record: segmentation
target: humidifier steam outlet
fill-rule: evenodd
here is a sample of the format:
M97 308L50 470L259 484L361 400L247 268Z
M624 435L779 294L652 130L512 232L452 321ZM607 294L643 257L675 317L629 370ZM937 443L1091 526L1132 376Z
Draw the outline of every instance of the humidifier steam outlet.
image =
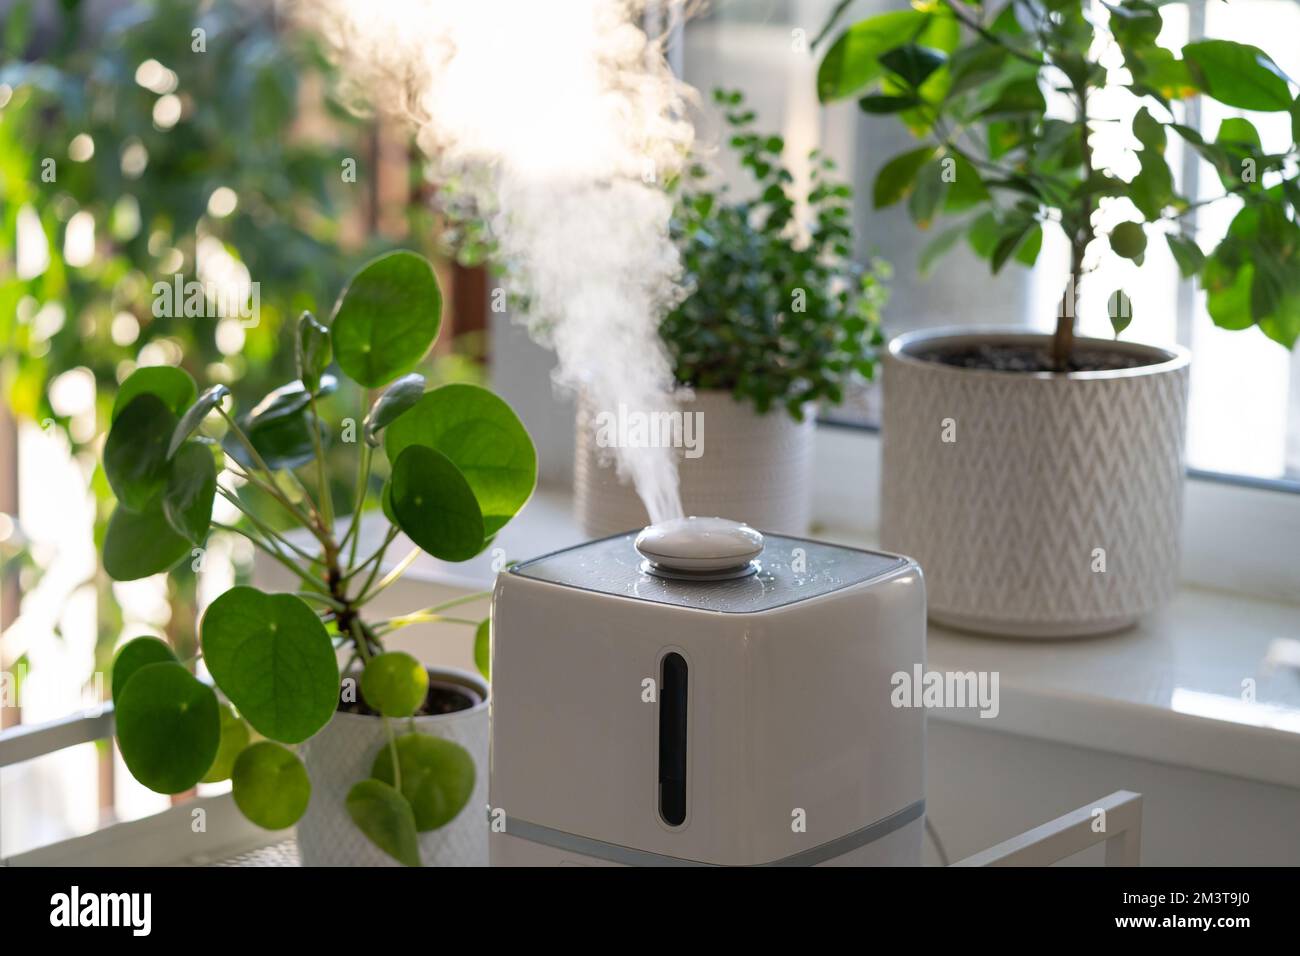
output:
M642 557L641 570L659 577L680 580L723 580L748 576L757 572L760 566L757 560L764 548L763 534L745 524L718 517L699 517L691 516L659 522L646 527L636 537L634 546Z

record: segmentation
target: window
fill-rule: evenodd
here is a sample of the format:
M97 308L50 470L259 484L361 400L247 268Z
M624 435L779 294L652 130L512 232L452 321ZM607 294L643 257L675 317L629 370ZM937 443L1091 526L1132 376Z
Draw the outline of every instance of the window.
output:
M1036 268L989 276L986 264L959 247L930 278L917 276L918 256L930 237L915 228L901 209L872 210L868 196L878 168L911 141L893 117L864 117L852 102L821 108L813 84L819 53L807 49L835 5L832 0L780 3L769 0L734 0L687 24L682 57L685 79L705 93L715 85L743 88L763 127L781 132L787 139L787 159L797 171L806 150L819 145L839 161L859 197L855 221L861 253L884 255L896 267L885 330L890 334L921 326L996 324L1050 328L1063 287L1068 255L1063 237L1048 233ZM1300 355L1289 353L1254 329L1238 332L1220 329L1209 319L1202 292L1180 278L1165 244L1153 242L1143 267L1110 257L1085 281L1080 322L1083 333L1105 337L1111 334L1105 307L1109 290L1122 286L1132 297L1135 320L1126 337L1155 342L1177 342L1193 350L1187 455L1191 470L1300 489ZM1174 46L1201 35L1223 37L1264 47L1291 76L1300 76L1300 47L1287 39L1300 35L1300 5L1279 0L1241 0L1230 5L1210 0L1165 5L1162 41ZM1212 136L1227 114L1247 115L1260 131L1267 149L1290 140L1286 114L1246 114L1201 101L1177 106L1180 119ZM1094 138L1098 160L1127 177L1133 158L1125 153L1127 122L1139 106L1135 98L1123 95L1098 106L1123 123L1098 125ZM1168 151L1185 193L1203 200L1218 195L1219 182L1209 165L1171 134ZM1193 228L1203 249L1220 239L1236 209L1235 200L1224 200L1199 209ZM833 419L874 423L877 397L868 392L830 414ZM1128 201L1120 199L1103 214L1121 219ZM716 125L701 123L700 137L716 136ZM873 5L859 4L858 15L873 13ZM723 156L724 173L738 174Z

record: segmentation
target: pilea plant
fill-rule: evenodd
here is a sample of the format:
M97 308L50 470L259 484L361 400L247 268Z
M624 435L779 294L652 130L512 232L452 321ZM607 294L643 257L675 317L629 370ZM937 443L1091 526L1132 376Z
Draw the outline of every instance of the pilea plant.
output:
M327 326L305 313L296 327L297 376L238 417L226 408L229 392L219 384L198 395L189 374L172 367L142 368L125 380L118 394L102 465L118 501L103 543L103 567L117 581L147 577L199 554L213 527L242 535L301 582L296 593L269 593L239 585L214 599L200 621L200 658L215 687L204 682L159 639L141 636L121 647L111 677L120 749L128 769L145 787L176 794L199 783L231 779L235 802L250 821L273 830L290 826L305 812L312 791L307 769L292 748L322 729L359 681L359 700L387 726L388 745L376 756L369 778L357 781L345 801L352 820L374 843L404 864L419 865L417 833L443 826L459 813L470 796L476 773L471 755L453 742L418 733L410 720L425 705L429 673L412 656L383 647L386 635L411 623L444 620L475 626L475 657L486 670L487 624L446 614L469 597L384 620L366 617L371 601L399 578L420 550L450 562L476 556L529 498L536 480L536 454L528 435L508 405L487 390L459 383L425 391L424 377L412 371L439 334L441 297L431 265L413 252L394 252L370 262L350 279ZM323 448L337 435L357 448L355 495L345 530L336 520ZM331 364L366 389L383 389L358 427L354 419L326 423L319 402L338 386ZM389 474L377 496L389 526L370 554L358 548L377 454L387 457ZM298 537L274 529L246 503L250 495L265 495L303 532ZM400 531L416 548L381 577L384 558ZM214 501L220 496L240 517L236 525L213 520ZM350 655L341 681L339 655Z
M881 208L906 199L912 220L926 228L941 214L964 215L966 220L936 236L922 262L941 254L964 236L996 273L1012 259L1031 265L1039 253L1044 223L1062 229L1071 249L1070 275L1053 338L1050 366L1058 372L1071 368L1077 296L1105 238L1114 254L1142 264L1149 232L1161 231L1183 275L1199 277L1213 321L1228 329L1256 326L1289 349L1300 335L1300 184L1297 180L1300 109L1291 82L1267 54L1252 46L1221 39L1196 40L1175 51L1156 42L1163 23L1155 0L1123 0L1095 5L1077 0L1014 0L998 5L960 0L914 0L912 8L862 19L838 36L820 63L817 88L823 102L855 97L864 113L897 115L924 144L885 163L874 184L874 203ZM1243 116L1225 118L1212 141L1177 119L1178 102L1201 94L1237 110L1289 114L1290 144L1280 150L1263 149L1258 129ZM1093 134L1113 117L1101 105L1125 87L1142 102L1130 122L1138 171L1127 180L1094 161ZM1225 187L1222 196L1196 201L1179 193L1164 151L1171 131L1212 165ZM1230 195L1243 203L1221 241L1206 255L1189 224L1196 208ZM1100 233L1096 216L1101 203L1129 198L1137 214ZM1117 335L1132 317L1127 297L1119 289L1111 294L1109 309ZM1107 49L1119 51L1124 70L1105 66ZM849 3L840 2L822 34L829 34ZM1069 102L1064 110L1049 108L1048 95Z
M804 200L807 222L802 225L793 176L782 162L783 139L753 131L754 114L737 91L715 90L714 96L733 132L728 142L755 181L757 195L740 201L708 185L709 169L693 162L673 187L679 194L671 229L682 256L687 297L662 321L660 331L674 361L677 380L694 388L725 389L763 414L776 404L801 421L806 403L822 400L835 404L843 400L844 386L858 376L870 379L875 371L875 350L882 340L878 316L886 298L887 264L875 260L865 269L852 258L850 187L833 179L834 162L818 150L811 154L811 184Z

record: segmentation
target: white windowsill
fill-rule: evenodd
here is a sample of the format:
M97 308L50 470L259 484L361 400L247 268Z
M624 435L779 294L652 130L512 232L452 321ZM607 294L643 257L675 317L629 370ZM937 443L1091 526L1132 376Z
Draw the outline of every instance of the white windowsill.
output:
M962 634L935 626L929 629L928 668L944 671L998 671L1000 684L1000 713L994 719L981 718L976 710L933 710L930 717L990 732L1013 734L1300 789L1300 669L1267 664L1274 643L1300 640L1300 608L1286 603L1187 586L1165 611L1131 631L1106 637L1060 641L1000 640ZM571 492L566 488L542 488L496 540L508 560L525 559L573 545L585 539L572 515ZM409 579L467 590L488 589L494 577L491 552L463 564L451 565L422 555L407 572ZM856 546L870 547L869 533L821 527L813 536ZM1243 699L1243 680L1254 680L1254 701ZM406 549L395 545L389 554L396 560Z

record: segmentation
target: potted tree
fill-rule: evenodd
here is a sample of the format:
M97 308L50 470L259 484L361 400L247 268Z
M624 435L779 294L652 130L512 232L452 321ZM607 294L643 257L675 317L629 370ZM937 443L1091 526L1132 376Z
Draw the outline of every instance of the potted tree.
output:
M228 389L218 384L198 395L189 375L176 367L141 369L123 382L103 452L103 470L118 500L103 543L103 567L114 580L133 580L165 571L181 561L199 563L211 528L240 533L301 583L294 593L269 593L238 585L214 599L201 618L199 656L211 684L155 637L136 638L118 650L111 673L118 742L128 770L147 787L162 793L179 793L202 781L232 780L233 799L250 821L273 830L296 825L304 864L486 863L487 824L477 810L486 801L487 684L475 675L427 669L408 654L384 649L386 635L414 621L455 620L454 602L381 621L366 615L369 603L399 577L416 552L382 575L384 554L402 532L418 549L450 562L471 558L522 507L534 488L537 458L530 439L509 406L485 389L459 383L425 391L423 376L412 372L440 331L441 296L430 263L411 252L395 252L374 260L355 274L338 300L328 328L304 313L296 330L297 377L237 417L225 408ZM324 449L334 438L357 449L353 513L345 528L336 519ZM383 388L361 423L346 417L336 427L322 418L321 401L337 384L330 363L367 390ZM359 549L360 518L372 493L371 468L386 457L389 471L378 496L389 525L381 545L367 555ZM257 515L256 496L262 496L311 537L310 548ZM213 520L213 504L219 495L242 515L238 526ZM486 668L487 622L462 621L475 628L476 658Z
M1212 141L1175 119L1176 102L1201 94L1238 109L1290 113L1294 139L1300 118L1292 85L1262 50L1225 40L1199 40L1176 52L1155 43L1163 22L1157 4L1144 0L1117 0L1098 19L1081 0L1014 1L998 7L944 0L868 18L841 32L819 63L818 88L823 102L856 96L863 112L897 115L923 143L883 165L873 186L876 207L906 200L911 217L922 229L943 214L965 217L934 240L928 254L937 255L964 237L996 272L1011 262L1034 263L1045 228L1062 230L1071 252L1054 333L1042 336L1015 329L950 330L907 334L891 342L885 362L881 541L918 559L925 567L932 618L951 625L1006 635L1069 636L1117 630L1164 604L1174 588L1178 564L1188 366L1186 351L1119 341L1132 316L1124 291L1092 288L1088 277L1104 254L1142 263L1150 237L1162 235L1184 275L1199 278L1214 322L1229 329L1256 326L1289 349L1300 333L1300 239L1294 144L1283 153L1265 151L1255 127L1244 117L1225 120ZM1210 162L1241 207L1221 243L1205 254L1185 223L1200 203L1178 193L1164 152L1170 132ZM1126 180L1094 161L1093 137L1122 86L1141 103L1130 123L1138 173ZM1115 341L1075 335L1079 295L1107 297ZM1098 212L1127 201L1124 220L1105 230ZM1118 51L1124 70L1103 66L1106 50ZM1046 95L1069 102L1062 117ZM848 5L840 3L823 36Z
M886 264L874 260L865 270L852 259L850 188L834 178L834 161L815 150L810 157L810 182L806 194L797 194L792 173L782 164L783 138L753 131L754 117L739 92L718 90L713 93L731 130L729 145L754 181L754 196L741 200L710 184L710 169L700 161L689 164L684 177L671 185L677 200L671 228L683 262L685 297L664 319L659 330L673 363L676 380L691 396L679 401L685 436L701 439L678 451L682 498L687 514L721 514L767 530L804 533L809 525L814 407L820 402L839 404L850 384L874 377L880 310L886 298ZM578 514L588 534L612 534L647 523L647 513L628 484L619 483L597 416L613 414L584 400L579 406L575 474Z

